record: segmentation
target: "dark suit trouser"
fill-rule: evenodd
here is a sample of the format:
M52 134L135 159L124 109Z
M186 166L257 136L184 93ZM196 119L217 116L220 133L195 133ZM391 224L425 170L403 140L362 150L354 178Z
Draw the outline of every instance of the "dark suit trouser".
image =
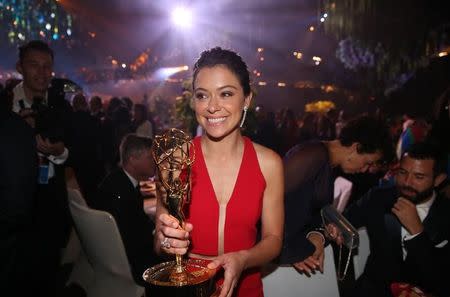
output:
M46 296L57 296L63 285L60 270L61 250L66 244L70 233L71 221L68 208L67 193L65 189L65 185L57 182L56 178L52 178L47 185L39 185L37 196L35 234L36 242L32 245L37 255L34 260L34 271L32 276L35 283L35 289Z
M22 232L17 232L8 236L1 236L2 239L0 243L0 296L23 297L33 296L32 290L29 285L28 276L34 268L30 265L34 264L32 250L29 246L31 235L25 230Z

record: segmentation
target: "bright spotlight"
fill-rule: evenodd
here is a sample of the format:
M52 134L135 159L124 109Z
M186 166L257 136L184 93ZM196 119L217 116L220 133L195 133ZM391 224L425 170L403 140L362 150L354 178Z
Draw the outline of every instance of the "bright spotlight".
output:
M189 67L186 65L182 66L176 67L171 67L161 68L156 71L154 75L154 77L160 80L164 80L175 74L180 72L189 70Z
M178 27L183 28L187 28L192 26L192 14L190 10L185 7L176 7L173 11L171 17L173 23Z

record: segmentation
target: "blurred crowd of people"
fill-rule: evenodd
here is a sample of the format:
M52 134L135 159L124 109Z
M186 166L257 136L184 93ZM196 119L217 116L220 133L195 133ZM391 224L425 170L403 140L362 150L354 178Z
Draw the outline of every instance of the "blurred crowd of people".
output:
M413 113L409 112L402 115L385 115L379 110L374 114L366 113L365 115L371 116L385 123L388 127L393 149L379 164L368 169L369 175L364 176L358 175L349 176L349 178L358 179L358 183L364 184L363 189L357 189L353 196L361 196L370 186L365 179L372 179L372 186L378 184L378 179L383 176L387 181L391 177L402 155L415 143L426 141L437 147L446 164L446 172L450 174L450 161L449 157L450 145L447 132L450 127L449 96L450 92L448 88L440 97L435 100L433 114L425 116L419 111ZM254 130L246 131L255 141L274 150L283 156L296 144L312 141L326 141L339 138L342 128L349 121L355 116L345 116L346 110L337 111L333 109L326 112L310 112L297 115L287 107L274 112L265 110L264 105L256 106L256 125ZM338 175L347 175L337 171Z

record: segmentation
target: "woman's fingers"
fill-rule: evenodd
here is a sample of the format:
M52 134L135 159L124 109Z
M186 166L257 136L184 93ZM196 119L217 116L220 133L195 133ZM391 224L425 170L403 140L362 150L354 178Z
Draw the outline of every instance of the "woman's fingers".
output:
M233 282L231 278L225 276L221 291L221 293L219 297L226 297L231 296L230 293L232 293L232 282Z
M221 257L219 257L209 263L207 266L207 268L211 269L215 269L224 264L223 263L223 262Z
M159 221L164 225L169 226L173 228L177 228L179 227L179 223L177 219L174 217L166 213L162 213L159 217Z
M322 272L323 274L324 268L324 256L325 256L323 252L319 257L318 259L319 263L319 268L320 272Z
M320 260L314 258L314 257L311 256L300 262L294 263L293 266L299 271L307 274L308 276L318 270L323 272L323 269L321 265L323 265Z
M188 248L190 243L190 241L188 240L180 240L175 238L165 237L163 234L161 238L160 237L161 246L163 247L165 246L175 248Z
M190 223L185 223L187 222L183 223L183 229L188 232L191 232L193 229L193 225Z
M311 270L306 264L302 263L296 263L298 264L294 264L294 268L301 273L307 275L309 277L311 274Z
M232 283L228 293L227 297L232 297L234 291L237 283L235 279Z
M158 239L161 247L166 253L177 254L183 255L187 253L189 247L190 241L188 240L181 240L174 238L166 237L162 232L158 232Z
M225 286L225 283L222 287L222 289L221 289L219 297L227 297L229 292L229 285Z
M317 269L319 265L319 262L315 259L313 257L309 257L304 261L307 266L313 270Z
M192 224L184 224L184 226L187 230L182 229L177 219L167 214L162 214L159 216L158 233L158 240L162 250L167 253L174 254L178 254L183 255L187 253L190 244L189 237L189 233L193 228Z
M160 231L162 232L165 237L169 237L176 238L182 240L187 240L189 237L189 232L186 231L182 229L176 229L172 227L166 226L164 226L164 225L160 227Z
M311 269L303 262L299 262L294 264L294 267L301 272L307 273L307 274L311 273Z

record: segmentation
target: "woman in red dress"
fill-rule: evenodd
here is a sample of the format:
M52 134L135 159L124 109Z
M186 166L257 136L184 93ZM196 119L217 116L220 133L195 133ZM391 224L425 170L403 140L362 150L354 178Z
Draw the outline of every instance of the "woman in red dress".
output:
M168 215L162 204L158 201L157 214L157 233L155 247L157 251L170 254L184 254L188 253L189 257L210 259L209 269L223 268L223 281L220 297L241 296L239 297L263 296L263 291L259 267L273 259L279 254L282 242L284 211L283 204L283 172L281 158L273 151L255 143L241 135L240 128L244 122L246 113L252 98L247 67L239 55L233 52L219 48L214 48L202 53L194 68L193 85L194 93L193 104L197 120L204 131L204 135L194 139L196 157L192 170L192 183L191 202L186 207L186 223L181 230L176 219ZM261 239L257 242L258 222L261 222Z

